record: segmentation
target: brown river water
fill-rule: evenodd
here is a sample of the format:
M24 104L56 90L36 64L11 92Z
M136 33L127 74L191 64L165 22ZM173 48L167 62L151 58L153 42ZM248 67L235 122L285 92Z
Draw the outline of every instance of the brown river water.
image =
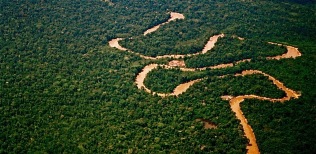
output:
M235 74L235 76L242 76L254 74L260 74L268 77L268 79L272 81L278 88L286 93L286 96L282 98L270 98L254 95L229 96L228 95L220 97L224 100L229 101L232 110L235 114L237 119L239 119L246 137L249 139L249 142L246 148L247 148L249 154L256 154L260 153L259 149L257 144L255 135L251 127L248 123L246 118L241 110L240 105L245 99L255 99L271 101L272 103L279 102L284 103L282 102L287 101L293 98L297 99L300 95L300 93L286 87L283 83L271 76L265 73L258 70L246 70L239 74ZM229 67L233 67L233 63L221 64L218 65L200 68L186 68L184 61L174 61L168 64L170 65L154 64L150 64L144 67L140 73L136 77L135 82L138 88L143 90L154 95L156 94L161 97L178 96L186 91L194 84L207 78L203 78L194 80L184 83L180 84L174 89L172 93L158 93L152 91L144 85L144 81L148 73L156 69L160 66L165 69L179 68L182 71L195 71L206 70L207 68L214 69L219 69ZM109 44L110 47L116 48L122 51L126 51L137 55L145 59L149 59L153 60L165 58L182 59L180 58L196 56L200 54L204 54L211 51L211 50L215 45L219 38L226 36L223 34L219 34L210 37L208 42L205 45L202 51L193 54L179 55L165 55L154 57L146 56L123 47L118 43L125 38L117 38L110 41ZM276 56L272 57L266 57L266 59L271 60L279 60L285 58L295 58L301 56L300 51L296 48L292 46L287 46L277 43L269 42L267 43L281 46L285 46L287 48L287 52L281 55ZM161 26L177 19L185 19L184 15L176 12L171 12L169 20L145 31L144 36L155 31ZM206 129L212 128L213 129L218 127L210 121L201 118L196 121L203 121ZM245 59L236 62L237 64L242 62L251 61L251 59ZM241 37L236 37L241 41L245 39ZM204 147L200 149L205 149L205 145Z

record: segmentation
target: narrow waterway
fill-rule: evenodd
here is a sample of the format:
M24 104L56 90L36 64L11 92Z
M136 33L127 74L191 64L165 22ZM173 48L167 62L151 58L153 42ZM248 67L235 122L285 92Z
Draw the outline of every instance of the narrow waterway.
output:
M185 18L184 15L176 12L171 12L170 14L170 18L165 22L157 25L153 27L148 29L148 30L145 31L143 35L146 35L158 30L160 27L160 26L168 23L174 20L179 19L183 19Z
M247 148L249 154L256 154L260 153L259 149L257 144L255 135L252 129L244 115L240 107L240 103L241 103L246 99L254 99L265 100L273 102L282 102L287 101L293 98L299 98L300 94L297 92L284 86L282 82L267 74L258 70L246 70L239 74L234 75L237 76L242 76L254 74L260 74L268 77L268 79L272 81L278 88L286 93L286 96L282 98L271 98L254 95L228 96L220 96L224 100L229 101L232 110L235 114L237 119L239 119L246 137L249 139L249 143L246 148ZM184 61L179 61L166 65L150 64L145 66L142 70L136 77L135 82L138 88L154 95L157 95L161 97L174 96L178 96L181 94L186 92L190 87L196 83L207 78L203 78L194 80L184 83L180 84L170 93L160 93L151 91L144 83L144 81L149 73L154 70L158 68L159 66L165 69L179 68L182 71L197 71L206 70L207 68L214 69L219 69L228 67L232 67L235 65L232 63L220 64L218 65L200 68L186 68ZM179 55L165 55L154 57L146 56L123 47L118 43L125 38L117 38L110 41L109 44L110 47L116 48L122 51L126 51L137 55L145 59L157 60L158 59L167 58L180 59L186 57L190 57L209 52L215 45L218 39L218 38L226 36L223 34L218 34L210 37L208 41L205 45L202 51L193 54ZM296 48L292 46L286 46L287 50L284 54L272 57L266 57L266 59L271 60L279 60L285 58L295 58L301 56L300 51ZM166 24L176 19L184 19L184 15L176 12L171 12L169 20L145 31L144 36L155 31L162 25ZM250 62L252 59L245 59L235 62L236 64L244 62ZM281 46L285 46L281 44L270 42L267 43ZM244 38L238 37L239 40L244 40ZM219 76L220 79L226 76ZM213 124L212 127L216 128ZM179 66L176 66L178 62Z
M254 99L265 100L273 102L282 102L290 100L292 98L297 98L301 95L299 93L284 86L284 84L280 82L280 81L269 75L260 71L256 70L248 70L244 71L240 74L236 74L236 76L242 75L242 76L254 74L261 74L268 77L268 79L272 81L278 88L286 93L286 96L282 98L271 98L263 97L255 95L243 95L235 97L231 96L230 97L226 96L226 97L222 99L229 100L230 105L232 110L235 114L237 118L238 119L239 119L244 131L245 135L249 140L249 143L247 147L248 151L249 154L260 154L259 150L253 130L249 124L242 111L240 107L240 103L241 103L246 99Z

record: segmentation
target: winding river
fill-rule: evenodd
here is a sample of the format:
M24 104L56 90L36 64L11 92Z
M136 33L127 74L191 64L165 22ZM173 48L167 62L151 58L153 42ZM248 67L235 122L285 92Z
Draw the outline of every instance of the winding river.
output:
M271 76L261 71L257 70L245 70L240 74L235 74L235 76L242 76L254 74L260 74L268 77L268 79L272 81L278 88L286 93L286 96L282 98L271 98L254 95L228 96L222 96L221 98L229 102L231 109L235 114L237 119L239 119L246 137L249 139L249 143L246 148L247 148L249 154L259 154L260 152L257 144L255 135L251 127L248 123L240 107L240 103L241 103L246 99L256 99L269 101L273 102L282 102L287 101L293 98L296 99L300 97L300 93L286 87L283 83ZM207 77L190 81L185 83L180 84L174 89L172 93L160 93L152 91L144 85L144 81L148 73L160 67L167 69L178 68L182 71L197 71L209 69L217 69L229 67L234 67L233 63L222 64L218 65L200 68L189 68L185 67L184 61L177 61L172 66L169 62L169 65L165 64L150 64L144 67L140 73L136 77L135 82L138 88L138 89L142 89L148 93L162 97L177 96L185 92L194 84L207 78ZM223 34L219 34L210 37L208 41L205 45L202 51L193 54L179 55L165 55L153 57L148 56L135 52L123 47L118 43L125 38L117 38L109 41L109 46L118 49L122 51L126 51L137 55L145 59L149 59L154 60L158 59L167 58L180 59L186 57L190 57L209 52L215 45L218 39L226 36ZM285 46L287 49L287 52L281 55L276 56L272 57L266 57L266 59L271 60L279 60L285 58L295 58L301 56L300 51L296 48L292 46ZM171 12L169 20L145 31L144 36L155 31L161 26L177 19L184 19L184 15L175 12ZM251 61L251 59L245 59L236 62L237 64L242 62ZM267 43L282 46L284 45L271 42ZM241 42L245 38L237 37ZM175 65L178 63L183 65Z
M145 31L143 35L144 35L144 36L157 30L161 27L159 26L169 23L171 21L178 19L183 19L185 18L183 14L178 13L174 12L171 12L170 15L170 19L169 17L168 21L165 22L155 26Z

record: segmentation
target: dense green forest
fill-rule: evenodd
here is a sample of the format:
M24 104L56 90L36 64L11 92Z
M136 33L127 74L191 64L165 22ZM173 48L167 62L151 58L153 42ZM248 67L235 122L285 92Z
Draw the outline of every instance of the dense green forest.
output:
M196 73L190 72L182 72L178 69L168 70L161 68L156 71L149 73L147 78L145 79L145 83L149 89L151 89L156 92L168 93L172 92L177 85L187 82L191 80L202 78L209 75L206 82L210 85L211 89L205 89L205 91L211 90L212 91L216 91L223 95L231 95L236 96L248 94L253 94L273 98L281 98L285 96L285 93L279 89L266 77L262 75L256 75L238 76L228 75L223 78L219 78L218 76L213 76L208 74L209 72L205 73L201 72Z
M185 1L177 0L170 1L163 0L107 0L0 0L0 153L180 153L246 153L247 140L241 126L229 106L229 102L221 99L221 95L230 95L253 94L271 97L281 97L285 94L278 89L263 75L253 75L242 77L231 76L247 69L258 69L278 79L288 87L301 92L301 98L280 103L272 103L267 101L247 100L241 105L244 113L256 136L259 148L262 153L316 153L316 136L314 132L316 125L316 77L316 5L314 0L192 0ZM120 42L122 46L129 48L136 52L154 56L175 53L185 54L200 51L211 35L225 33L228 37L220 38L212 53L184 59L188 67L202 67L250 58L254 61L238 64L231 68L196 72L181 72L176 69L167 70L160 68L150 73L144 84L158 91L170 91L179 83L198 78L208 78L188 88L188 91L177 97L160 98L138 89L134 82L136 76L145 65L152 63L167 63L169 59L159 60L145 60L136 55L109 47L108 42L115 37L130 38ZM303 55L295 59L267 60L261 57L277 55L284 52L286 48L267 44L269 41L298 47ZM156 32L143 36L145 30L167 20L171 11L185 14L185 19L174 21L160 27ZM204 129L202 122L194 121L198 118L208 119L217 125L217 129ZM236 35L245 38L244 42L230 37ZM215 76L231 74L226 78L219 79Z
M209 52L204 55L199 55L194 57L186 58L185 60L187 67L199 68L202 67L213 66L224 63L230 63L245 59L250 59L255 60L253 59L263 58L271 56L280 55L286 52L286 47L282 46L273 45L263 41L247 39L248 40L239 40L231 37L227 36L219 40L214 48Z

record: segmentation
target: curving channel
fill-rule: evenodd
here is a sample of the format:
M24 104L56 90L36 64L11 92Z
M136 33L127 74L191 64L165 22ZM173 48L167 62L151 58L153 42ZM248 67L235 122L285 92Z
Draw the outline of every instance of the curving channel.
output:
M170 15L170 19L169 17L168 21L165 22L157 25L145 31L143 35L146 36L146 35L151 33L159 29L161 25L167 24L168 23L174 20L179 19L183 19L185 18L184 15L176 12L171 12Z
M249 140L249 142L246 148L248 154L259 154L260 152L257 144L255 135L251 127L248 123L246 118L241 110L240 105L245 99L253 99L264 100L272 102L282 102L287 101L293 98L296 99L300 97L300 93L288 88L281 82L268 74L258 70L245 70L240 74L235 74L235 76L242 76L254 74L261 74L268 77L268 79L272 81L278 88L286 93L286 96L282 98L271 98L254 95L228 96L230 95L221 96L222 99L228 101L232 109L243 128L245 135ZM145 66L142 70L136 77L135 82L138 88L138 89L142 89L148 93L162 97L177 96L185 92L194 84L207 78L206 77L194 80L184 83L180 84L174 89L172 93L160 93L152 91L144 85L144 81L148 73L159 67L166 69L178 68L182 71L197 71L209 69L219 69L229 67L234 67L233 63L222 64L218 65L200 68L189 68L185 67L184 61L179 61L175 60L166 64L150 64ZM225 36L224 34L218 34L210 37L208 42L205 45L202 51L193 54L179 55L165 55L153 57L148 56L135 52L123 47L118 43L125 38L117 38L109 41L109 46L118 49L122 51L126 51L137 55L145 59L149 59L154 60L158 59L167 58L180 59L186 57L190 57L209 52L215 45L218 39ZM279 60L285 58L295 58L301 56L300 51L296 48L292 46L284 46L287 48L287 52L281 55L276 56L272 57L266 57L266 59L271 60ZM176 12L171 12L169 20L163 23L153 27L144 32L144 36L155 31L161 26L177 19L184 19L184 15ZM249 63L252 59L245 59L236 62L237 64L248 61ZM271 42L267 43L281 46L285 45ZM244 40L244 38L236 37L240 40ZM225 77L224 75L219 77Z

